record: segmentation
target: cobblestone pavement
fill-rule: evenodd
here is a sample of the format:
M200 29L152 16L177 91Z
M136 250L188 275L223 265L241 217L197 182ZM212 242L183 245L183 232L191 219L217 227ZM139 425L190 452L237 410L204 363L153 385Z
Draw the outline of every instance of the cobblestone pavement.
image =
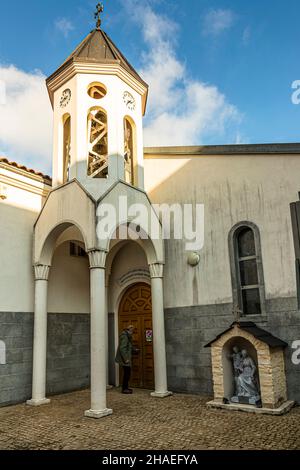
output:
M294 409L287 415L280 417L207 409L205 405L207 398L178 394L165 399L155 399L150 397L148 391L136 390L132 396L121 395L119 390L110 390L108 394L108 406L115 410L112 416L97 420L85 418L82 413L89 408L89 390L53 397L50 405L35 408L24 405L19 405L0 409L0 449L33 449L60 449L65 450L83 449L116 450L133 449L156 450L241 449L300 449L300 407Z

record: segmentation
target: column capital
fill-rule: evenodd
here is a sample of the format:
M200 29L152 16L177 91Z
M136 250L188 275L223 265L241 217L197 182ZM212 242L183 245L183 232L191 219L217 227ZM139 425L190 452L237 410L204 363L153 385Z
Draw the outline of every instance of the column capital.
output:
M88 253L90 265L90 269L105 269L106 260L107 254L107 252L102 250L92 250L88 252Z
M157 278L163 278L164 263L154 263L149 265L150 275L150 276L152 279Z
M38 265L34 265L35 280L41 280L48 281L50 269L50 266L37 264Z

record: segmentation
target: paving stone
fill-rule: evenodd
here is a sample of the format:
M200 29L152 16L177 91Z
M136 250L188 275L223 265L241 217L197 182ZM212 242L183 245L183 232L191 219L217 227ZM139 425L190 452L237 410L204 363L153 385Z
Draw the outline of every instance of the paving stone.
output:
M0 408L0 449L65 450L87 449L92 450L153 450L252 449L264 450L271 449L300 449L300 407L294 408L289 414L282 416L260 416L244 413L210 409L206 407L207 397L178 394L163 400L151 398L146 390L135 390L132 396L122 395L118 389L108 391L108 406L114 410L114 415L98 420L85 418L83 414L90 406L90 392L86 390L52 397L50 405L35 408L22 405Z

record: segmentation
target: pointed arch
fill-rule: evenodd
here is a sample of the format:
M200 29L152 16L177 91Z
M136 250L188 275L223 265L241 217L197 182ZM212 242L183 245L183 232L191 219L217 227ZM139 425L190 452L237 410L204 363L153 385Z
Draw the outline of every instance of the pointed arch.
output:
M125 181L129 184L136 185L137 181L136 154L136 127L135 123L131 117L125 116L123 121L124 125L124 154L125 176Z
M65 113L62 118L63 122L63 182L64 184L69 181L70 170L71 160L71 117L69 113Z

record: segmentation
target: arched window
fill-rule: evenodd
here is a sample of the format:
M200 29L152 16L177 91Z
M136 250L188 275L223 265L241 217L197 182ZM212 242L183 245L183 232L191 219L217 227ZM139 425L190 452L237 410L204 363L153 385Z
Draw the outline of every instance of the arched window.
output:
M108 171L108 136L107 115L105 111L99 108L92 108L88 115L88 175L94 178L103 178L107 177Z
M264 313L264 285L259 232L258 228L253 224L249 222L244 222L234 227L230 232L229 241L233 295L233 299L234 305L239 307L243 315L256 315Z
M134 131L134 126L128 118L124 118L124 153L125 175L125 181L133 186L135 182L134 174L135 168L134 169L135 151L135 145L134 140L135 136Z
M71 153L71 118L68 114L63 117L63 124L64 122L63 129L63 183L65 183L69 181L69 177L71 160L70 151Z
M107 93L107 89L106 89L105 85L102 84L97 82L93 82L95 83L91 83L88 88L88 95L92 98L96 100L99 100L105 97Z

